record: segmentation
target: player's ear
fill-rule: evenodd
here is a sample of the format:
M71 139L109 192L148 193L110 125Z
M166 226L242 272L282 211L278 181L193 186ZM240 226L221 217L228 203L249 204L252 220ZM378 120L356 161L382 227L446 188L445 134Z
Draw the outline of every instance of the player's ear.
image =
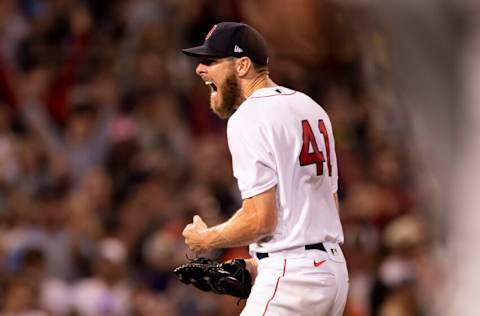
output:
M253 66L251 61L250 58L246 57L241 57L236 60L236 70L239 77L243 77L246 75L247 75L251 68Z

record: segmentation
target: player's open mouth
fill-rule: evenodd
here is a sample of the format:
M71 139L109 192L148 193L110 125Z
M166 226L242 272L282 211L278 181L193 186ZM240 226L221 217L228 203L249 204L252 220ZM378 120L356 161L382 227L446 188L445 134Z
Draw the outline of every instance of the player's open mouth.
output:
M205 81L205 83L208 87L209 86L210 89L212 94L217 92L217 86L211 81Z

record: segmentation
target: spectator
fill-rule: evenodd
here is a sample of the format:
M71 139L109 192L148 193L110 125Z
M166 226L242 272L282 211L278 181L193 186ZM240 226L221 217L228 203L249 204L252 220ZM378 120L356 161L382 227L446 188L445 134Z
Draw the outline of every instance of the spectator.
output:
M0 316L1 315L38 316L47 316L47 313L38 308L38 292L29 280L19 277L13 277L4 284L4 288L3 302Z
M32 248L30 249L25 249L22 255L21 264L19 274L34 285L38 289L39 302L39 306L45 311L51 314L61 316L68 315L70 308L70 288L68 284L61 279L49 276L46 269L45 257L42 251L37 249Z
M78 315L83 316L110 315L117 316L129 315L131 306L131 291L128 285L125 274L127 254L124 246L119 240L111 238L100 240L97 249L98 253L93 265L94 274L90 278L78 280L73 286L72 293L72 308Z

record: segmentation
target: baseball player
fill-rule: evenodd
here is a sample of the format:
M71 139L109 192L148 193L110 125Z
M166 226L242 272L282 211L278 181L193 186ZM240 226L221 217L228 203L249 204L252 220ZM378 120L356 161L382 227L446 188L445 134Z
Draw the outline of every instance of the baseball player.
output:
M185 227L183 234L186 243L192 251L201 252L214 248L234 247L248 245L252 258L247 260L247 267L255 279L250 296L241 315L342 315L347 298L348 286L348 275L345 260L340 247L344 237L338 213L337 182L337 164L332 127L327 113L313 100L303 93L275 84L268 76L268 58L265 40L254 28L242 23L225 22L214 25L206 37L203 45L181 50L185 54L198 58L196 72L210 89L210 107L217 115L228 120L227 133L229 149L232 155L233 171L243 199L242 207L226 222L210 227L197 215L193 217L193 222Z

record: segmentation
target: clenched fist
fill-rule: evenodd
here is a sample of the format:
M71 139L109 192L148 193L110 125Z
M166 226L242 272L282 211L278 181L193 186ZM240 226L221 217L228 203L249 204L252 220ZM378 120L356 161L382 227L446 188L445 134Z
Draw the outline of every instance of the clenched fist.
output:
M196 215L193 218L193 222L185 227L182 234L185 239L185 244L194 252L199 253L204 252L210 249L208 245L208 240L206 240L208 227L207 226L200 216Z

